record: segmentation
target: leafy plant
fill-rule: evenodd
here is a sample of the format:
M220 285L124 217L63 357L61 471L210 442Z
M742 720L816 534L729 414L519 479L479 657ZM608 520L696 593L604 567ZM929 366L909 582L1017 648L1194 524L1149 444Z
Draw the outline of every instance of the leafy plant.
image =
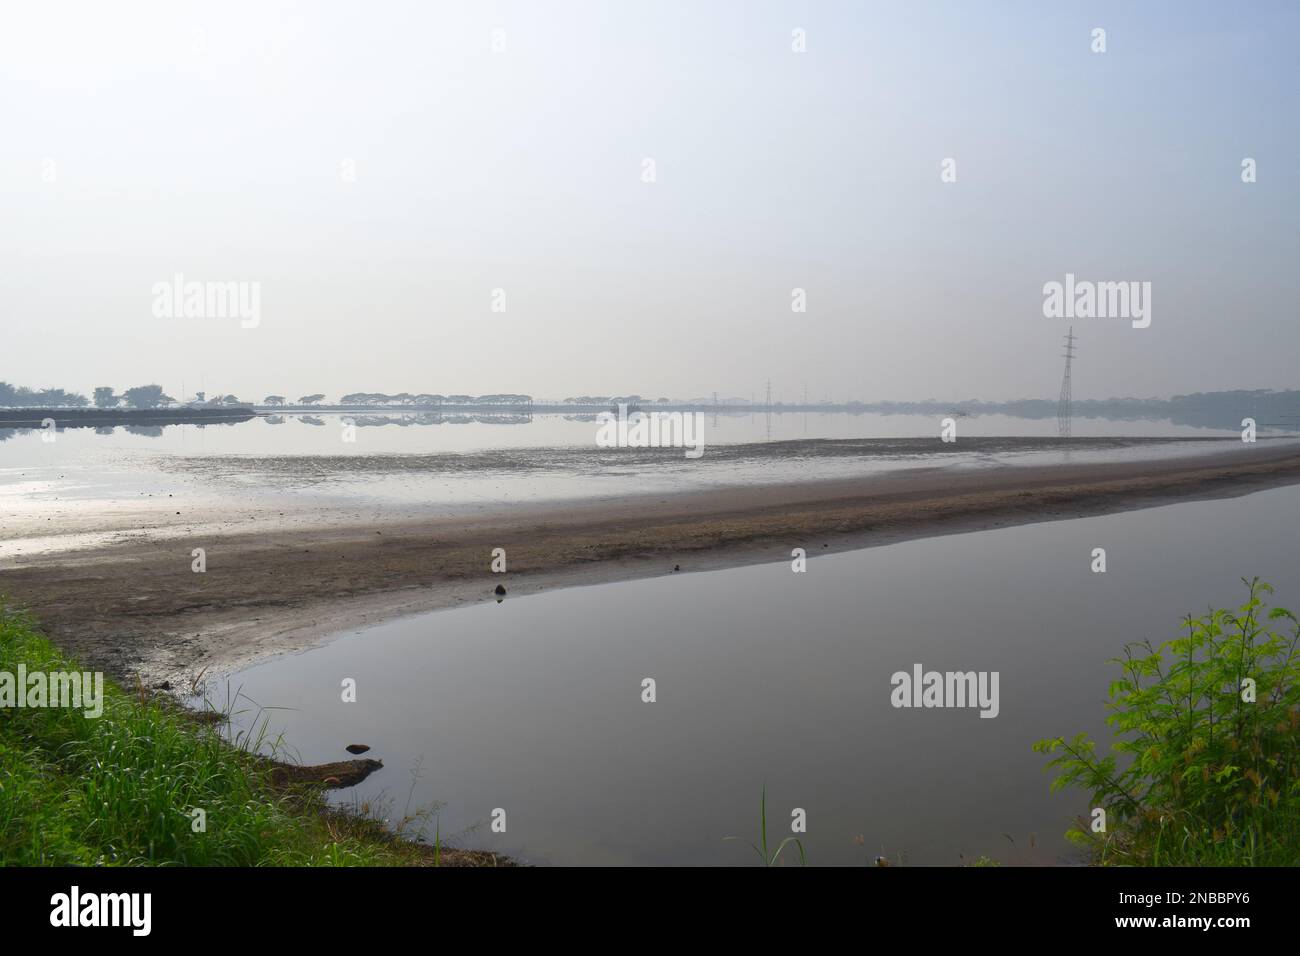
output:
M1274 589L1257 579L1245 580L1249 598L1236 610L1212 610L1200 618L1188 615L1182 624L1186 634L1153 648L1149 641L1127 645L1123 657L1112 659L1123 671L1109 686L1108 719L1116 737L1111 754L1101 758L1088 734L1044 739L1033 745L1036 752L1054 755L1048 766L1059 771L1051 790L1075 786L1090 792L1093 807L1104 810L1104 829L1082 819L1066 836L1093 851L1098 862L1149 865L1293 865L1300 860L1300 684L1300 623L1290 610L1264 604Z

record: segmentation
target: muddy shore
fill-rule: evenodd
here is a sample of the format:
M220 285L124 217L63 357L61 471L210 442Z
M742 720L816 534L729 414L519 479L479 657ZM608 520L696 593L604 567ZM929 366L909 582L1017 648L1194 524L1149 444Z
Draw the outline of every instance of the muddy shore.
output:
M783 560L798 546L815 556L923 537L1110 513L1194 499L1231 497L1300 481L1300 448L1293 443L1260 444L1202 457L1119 463L976 469L921 468L865 478L627 497L614 501L516 505L477 515L330 523L295 529L246 527L237 532L190 538L137 539L84 550L21 556L0 563L0 590L34 611L55 643L87 664L121 677L138 673L146 680L187 680L203 669L213 676L266 655L307 646L334 633L401 615L495 599L493 588L502 583L512 597L553 588ZM493 548L505 548L509 571L495 575L490 568ZM191 551L200 547L206 551L207 571L193 572Z

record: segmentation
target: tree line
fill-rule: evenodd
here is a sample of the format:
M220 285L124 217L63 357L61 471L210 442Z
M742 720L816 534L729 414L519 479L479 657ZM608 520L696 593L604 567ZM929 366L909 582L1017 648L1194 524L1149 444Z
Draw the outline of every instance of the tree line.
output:
M60 388L31 389L25 386L14 386L7 382L0 381L0 407L64 407L83 408L91 405L91 400L82 394L69 392ZM173 398L165 394L161 386L152 384L129 388L118 394L110 387L98 387L93 390L93 404L99 408L153 408L176 403Z
M525 405L532 402L532 397L526 394L508 393L487 394L476 396L455 394L449 395L423 393L415 394L406 392L393 394L374 392L357 392L344 394L337 403L343 405L407 406L422 407L445 405ZM316 405L325 397L323 392L299 398L297 405ZM271 406L285 405L288 399L279 395L268 395L262 403Z
M137 386L118 392L111 386L95 387L90 400L84 395L55 388L33 389L0 381L0 406L15 407L87 407L92 403L100 409L127 408L145 409L180 404L157 384ZM391 405L421 407L448 405L526 405L532 402L532 396L516 393L498 393L475 396L459 394L402 393L357 392L343 395L338 402L343 405ZM197 392L192 404L208 406L224 406L248 404L232 394L219 394L209 398L205 392ZM299 397L295 404L308 406L320 404L326 397L324 393L314 393ZM261 403L268 406L283 406L290 403L284 395L267 395Z

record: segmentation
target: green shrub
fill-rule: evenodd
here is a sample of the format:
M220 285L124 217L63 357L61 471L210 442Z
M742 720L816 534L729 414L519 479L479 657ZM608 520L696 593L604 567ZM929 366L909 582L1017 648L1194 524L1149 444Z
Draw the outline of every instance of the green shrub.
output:
M1300 721L1300 623L1291 611L1264 604L1273 588L1257 579L1242 582L1250 589L1248 601L1235 610L1216 610L1184 620L1185 635L1153 648L1149 641L1127 646L1123 657L1111 660L1122 667L1122 676L1110 684L1107 720L1116 735L1111 754L1101 758L1088 734L1042 740L1033 746L1037 752L1054 755L1048 766L1060 771L1051 788L1078 787L1090 793L1094 815L1079 822L1066 836L1091 850L1097 863L1143 865L1294 865L1300 861ZM1095 807L1105 810L1105 830L1096 830Z

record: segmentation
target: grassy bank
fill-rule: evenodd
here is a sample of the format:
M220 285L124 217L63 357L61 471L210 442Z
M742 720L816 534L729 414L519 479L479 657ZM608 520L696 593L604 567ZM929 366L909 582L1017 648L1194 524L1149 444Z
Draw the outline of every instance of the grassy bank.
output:
M1089 850L1100 865L1175 866L1300 865L1300 623L1290 610L1265 604L1273 590L1259 580L1251 580L1242 606L1184 618L1182 636L1157 646L1144 642L1129 645L1115 662L1122 673L1110 684L1108 721L1116 735L1109 754L1101 757L1088 735L1043 739L1034 748L1053 757L1049 765L1060 772L1052 788L1075 787L1090 793L1090 814L1066 835Z
M446 850L397 839L379 821L328 809L319 787L273 787L269 762L227 744L215 729L194 720L178 707L104 681L103 713L95 718L71 707L0 708L0 865L329 865L333 866L479 864L492 860L489 855ZM39 632L31 619L0 604L0 673L80 671ZM196 828L196 810L203 811L203 828Z

